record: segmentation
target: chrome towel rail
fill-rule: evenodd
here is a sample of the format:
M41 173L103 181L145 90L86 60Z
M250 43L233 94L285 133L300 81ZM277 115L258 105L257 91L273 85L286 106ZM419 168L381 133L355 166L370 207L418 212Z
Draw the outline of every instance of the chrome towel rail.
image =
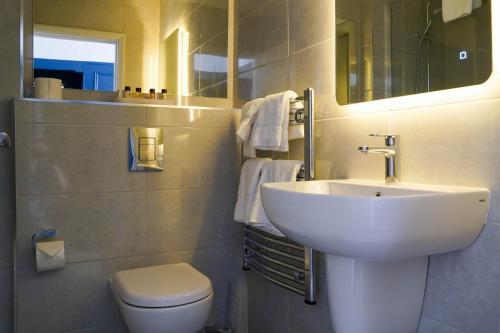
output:
M284 237L279 237L252 226L246 225L244 231L244 256L243 269L253 271L266 280L305 297L305 303L312 305L316 303L316 274L315 251ZM290 125L304 124L305 137L304 144L304 166L297 176L297 181L313 180L315 175L314 152L314 90L310 88L304 91L304 96L290 101Z
M303 124L304 122L304 97L302 96L297 98L290 101L289 122L290 125Z

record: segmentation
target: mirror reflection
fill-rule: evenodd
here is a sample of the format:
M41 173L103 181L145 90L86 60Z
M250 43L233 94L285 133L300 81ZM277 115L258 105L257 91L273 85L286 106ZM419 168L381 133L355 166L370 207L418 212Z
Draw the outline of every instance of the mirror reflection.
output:
M491 9L490 0L336 0L336 91L338 103L342 105L479 84L485 82L490 76L492 69Z
M228 0L76 0L34 0L33 12L34 42L34 78L45 77L61 79L65 88L104 91L131 90L124 96L133 98L139 96L148 97L151 89L158 95L162 92L171 95L227 98Z

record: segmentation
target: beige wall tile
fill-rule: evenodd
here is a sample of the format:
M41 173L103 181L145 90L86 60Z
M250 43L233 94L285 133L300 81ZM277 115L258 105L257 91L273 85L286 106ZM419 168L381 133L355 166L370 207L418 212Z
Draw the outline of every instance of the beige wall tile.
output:
M143 255L148 253L147 235L146 196L146 192L118 192L114 193L104 193L72 195L18 196L17 201L17 219L18 223L17 238L17 265L21 268L27 268L34 267L35 263L31 247L31 235L43 230L54 229L58 230L58 237L65 241L65 254L67 263L100 259Z
M290 53L294 53L305 48L328 39L332 39L335 35L335 19L334 14L335 1L331 0L303 1L304 0L289 0L289 15L290 37ZM331 63L331 59L328 61Z
M191 51L203 45L217 35L228 29L228 13L227 0L209 0L204 2L192 13L189 16L185 21L186 28L190 35L189 51ZM226 42L226 48L227 46L227 40ZM227 50L225 54L227 55Z
M246 16L250 14L261 6L270 1L271 0L237 0L237 4L238 14L237 19L239 20Z
M288 54L288 34L287 11L287 5L286 0L272 0L256 10L238 22L238 46L239 68L240 73L250 70L258 66L286 57Z
M129 173L128 158L128 127L66 125L51 125L18 123L16 130L16 164L17 194L46 194L120 191L143 190L145 186L145 173Z
M0 195L0 267L6 267L11 268L13 263L13 238L15 226L15 197L12 195ZM0 297L0 303L3 302L2 297ZM0 322L2 321L0 318Z
M87 102L51 101L27 100L17 100L15 103L17 123L36 123L59 124L105 125L121 125L144 126L146 118L146 108L141 106L131 106L123 105Z
M178 108L152 107L146 110L147 126L191 127L199 128L212 127L228 128L230 127L234 128L236 125L236 121L239 116L239 112L234 110L227 109L194 108Z
M18 324L18 333L38 332L42 333L59 332L69 332L92 327L104 326L122 321L119 310L112 297L109 287L109 278L117 271L146 266L150 259L146 257L133 257L108 260L84 262L66 265L65 269L41 274L36 272L33 268L17 270Z
M240 75L238 79L239 83L239 103L241 104L246 101L282 91L287 90L288 88L288 79L289 75L288 66L288 58L276 61Z
M12 278L12 267L4 267L0 269L0 283L2 284L3 288L0 289L0 331L5 332L12 332L13 328L12 322L13 314L12 292L13 287Z
M150 253L166 253L203 248L217 247L241 244L242 240L241 225L231 221L234 211L236 192L235 188L219 189L186 190L176 190L148 192L147 197L148 225L148 236Z
M290 89L296 91L300 96L306 88L311 87L315 89L315 105L316 119L330 118L335 115L335 109L336 101L333 94L335 81L334 56L335 58L333 40L330 39L300 52L290 56Z
M3 1L0 5L0 11L1 15L0 26L2 33L0 37L0 51L13 51L18 52L19 48L19 43L20 39L19 32L19 1L8 0L10 1ZM13 66L17 65L17 63L5 61L7 59L3 57L3 63L9 62L8 63Z
M61 26L115 32L124 32L126 4L126 0L108 0L104 1L82 0L78 1L52 0L34 0L34 23Z

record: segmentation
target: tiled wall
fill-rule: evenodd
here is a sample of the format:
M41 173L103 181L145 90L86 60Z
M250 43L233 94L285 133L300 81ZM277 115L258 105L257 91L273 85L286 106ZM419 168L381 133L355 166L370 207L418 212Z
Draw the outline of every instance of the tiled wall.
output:
M199 96L227 98L228 64L228 0L195 0L191 1L171 0L162 0L160 8L160 29L161 43L165 42L167 38L173 34L176 29L181 28L189 33L189 54L188 93L192 96ZM165 56L168 62L168 57L177 57L176 51L172 46ZM174 86L168 86L169 82L174 82L178 80L167 80L167 89L174 91L178 88ZM172 74L167 72L167 76Z
M15 220L14 175L14 155L13 150L0 149L0 284L3 288L0 288L0 332L10 332L12 325L12 259L13 235ZM19 95L19 12L19 1L13 0L0 1L0 4L0 54L2 58L0 65L0 131L4 131L13 136L13 129L12 116L14 107L13 98Z
M481 102L367 114L346 114L340 111L334 102L334 77L333 36L334 0L305 1L301 0L239 0L240 16L239 27L240 62L244 61L239 74L240 99L245 100L288 89L299 91L308 86L316 88L318 106L316 140L318 151L317 174L320 179L345 178L383 179L384 165L380 156L363 156L356 151L356 146L376 143L367 135L372 132L392 132L401 135L402 181L438 184L449 184L488 187L492 194L492 205L488 223L480 236L473 245L464 251L431 257L428 281L419 333L498 333L500 328L500 158L498 154L500 118L500 100L489 100ZM311 307L304 305L302 299L251 274L248 281L249 317L249 333L282 332L298 333L303 332L333 332L331 328L322 256L319 260L320 281L318 305ZM296 145L291 155L297 155L302 146Z
M232 110L135 106L87 103L24 101L16 101L17 177L17 264L18 332L125 332L124 324L110 293L107 280L116 271L134 267L177 262L188 262L210 277L215 288L216 297L211 323L223 324L226 307L230 307L231 323L240 332L246 332L246 281L241 269L241 226L232 222L238 179L240 155L234 137L234 127L240 114ZM163 172L133 173L128 171L128 129L132 126L165 127L166 168ZM65 241L67 266L59 271L40 273L35 272L30 238L36 231L55 227ZM232 295L228 305L226 300L228 283L232 284Z

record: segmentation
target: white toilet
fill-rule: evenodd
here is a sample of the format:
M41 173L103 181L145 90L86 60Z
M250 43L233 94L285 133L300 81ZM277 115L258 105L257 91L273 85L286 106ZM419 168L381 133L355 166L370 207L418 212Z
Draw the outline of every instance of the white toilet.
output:
M196 333L205 326L211 310L213 299L213 290L210 280L204 275L186 263L147 267L117 272L110 281L111 290L127 326L132 333Z

